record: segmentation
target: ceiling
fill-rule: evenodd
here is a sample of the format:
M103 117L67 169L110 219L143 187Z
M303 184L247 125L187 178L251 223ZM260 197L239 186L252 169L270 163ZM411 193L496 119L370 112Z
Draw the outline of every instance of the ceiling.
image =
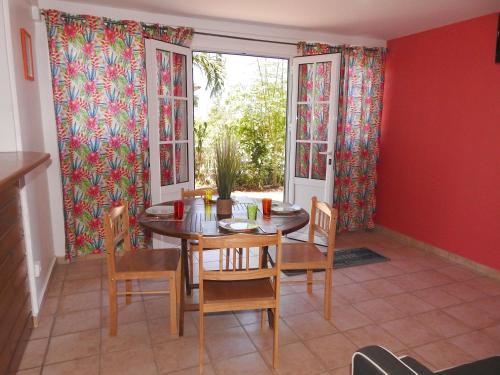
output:
M188 0L184 1L174 0L87 0L86 3L158 13L230 21L234 21L290 27L313 31L378 38L387 40L451 23L500 11L500 0L301 0ZM70 2L80 2L83 0L66 0Z

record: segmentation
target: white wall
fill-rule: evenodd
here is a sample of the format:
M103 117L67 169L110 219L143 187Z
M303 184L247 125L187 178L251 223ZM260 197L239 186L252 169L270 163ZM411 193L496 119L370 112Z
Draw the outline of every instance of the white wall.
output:
M26 29L32 37L33 51L36 67L36 32L35 23L32 19L32 5L30 0L3 0L2 4L4 13L7 58L11 92L9 96L12 100L11 109L15 131L17 135L15 142L10 144L11 148L18 151L32 151L45 152L44 136L38 82L38 72L35 71L35 81L24 80L20 35L20 28ZM48 176L46 170L48 164L37 168L25 176L21 196L28 267L30 281L33 315L37 316L55 259L52 225L49 202L49 190L53 188L53 184L49 184ZM34 262L39 262L41 266L41 272L39 277L34 276Z
M8 65L7 54L5 53L0 53L0 93L1 97L0 104L0 152L11 151L17 151L16 138L14 122L14 118L11 95L11 89ZM0 51L6 51L6 39L4 17L3 3L0 1Z

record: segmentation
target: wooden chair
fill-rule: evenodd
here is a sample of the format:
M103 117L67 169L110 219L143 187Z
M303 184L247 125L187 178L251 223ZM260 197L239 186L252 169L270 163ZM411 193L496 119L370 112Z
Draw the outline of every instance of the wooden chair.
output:
M105 213L104 221L105 235L105 244L107 252L107 262L109 293L109 335L114 337L117 333L117 295L126 295L126 304L131 304L131 296L137 294L170 294L170 326L172 334L177 334L178 330L177 317L177 304L180 294L180 250L175 248L163 249L147 249L131 250L130 242L128 204L113 209L109 213ZM132 280L151 279L159 279L166 278L169 282L169 291L132 291ZM117 281L125 281L126 292L117 292ZM123 246L123 255L116 255L116 249L121 242Z
M311 198L311 205L308 242L283 243L282 265L281 270L307 270L307 289L308 293L312 293L313 278L313 270L320 269L325 270L324 287L324 316L326 320L330 320L331 316L331 303L332 275L337 219L338 215L337 210L332 208L328 203L318 201L316 197ZM327 237L327 252L326 257L317 247L314 243L316 231Z
M189 273L188 277L190 286L191 288L195 287L194 282L194 264L193 253L198 251L198 240L192 240L189 244L188 255L189 267ZM197 189L189 190L182 188L181 191L181 199L198 198L204 198L207 191L212 191L212 193L217 193L216 189L210 188L201 188Z
M263 323L265 311L272 308L274 314L273 319L274 338L273 343L273 367L277 369L279 365L278 348L279 325L280 277L281 255L282 251L281 238L281 231L274 235L237 234L228 236L210 237L198 236L200 253L199 272L199 311L200 367L203 367L204 353L204 313L258 309L262 311L261 324ZM219 249L219 269L207 271L203 266L203 249L214 248ZM276 246L276 261L272 268L262 267L262 260L268 246ZM225 249L229 249L232 267L224 267L223 257ZM238 267L236 259L239 248L243 253L244 262L243 267ZM258 248L258 258L250 255L251 248Z

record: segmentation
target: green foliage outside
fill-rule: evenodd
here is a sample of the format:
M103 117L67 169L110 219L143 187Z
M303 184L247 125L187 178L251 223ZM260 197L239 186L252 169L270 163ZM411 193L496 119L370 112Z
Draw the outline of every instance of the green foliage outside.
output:
M236 190L261 190L266 188L283 186L284 172L287 89L287 61L283 60L262 58L257 60L258 78L249 88L234 88L223 99L221 95L216 95L214 99L216 103L212 108L206 121L195 121L196 185L201 186L214 185L214 167L215 163L214 146L215 139L220 135L234 135L240 146L238 151L241 161L241 167L236 183Z

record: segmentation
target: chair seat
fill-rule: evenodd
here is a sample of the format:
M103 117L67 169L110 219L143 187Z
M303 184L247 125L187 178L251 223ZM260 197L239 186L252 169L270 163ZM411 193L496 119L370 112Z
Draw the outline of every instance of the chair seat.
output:
M282 243L282 269L311 268L321 268L327 266L326 262L327 258L314 244L306 242L304 243Z
M243 301L247 302L253 300L274 300L274 290L269 278L264 279L245 280L231 281L222 281L204 280L204 298L205 304L225 302L227 303Z
M143 273L176 271L177 269L180 257L180 253L179 249L173 248L169 248L167 249L144 249L128 251L124 255L120 257L116 265L116 273Z

